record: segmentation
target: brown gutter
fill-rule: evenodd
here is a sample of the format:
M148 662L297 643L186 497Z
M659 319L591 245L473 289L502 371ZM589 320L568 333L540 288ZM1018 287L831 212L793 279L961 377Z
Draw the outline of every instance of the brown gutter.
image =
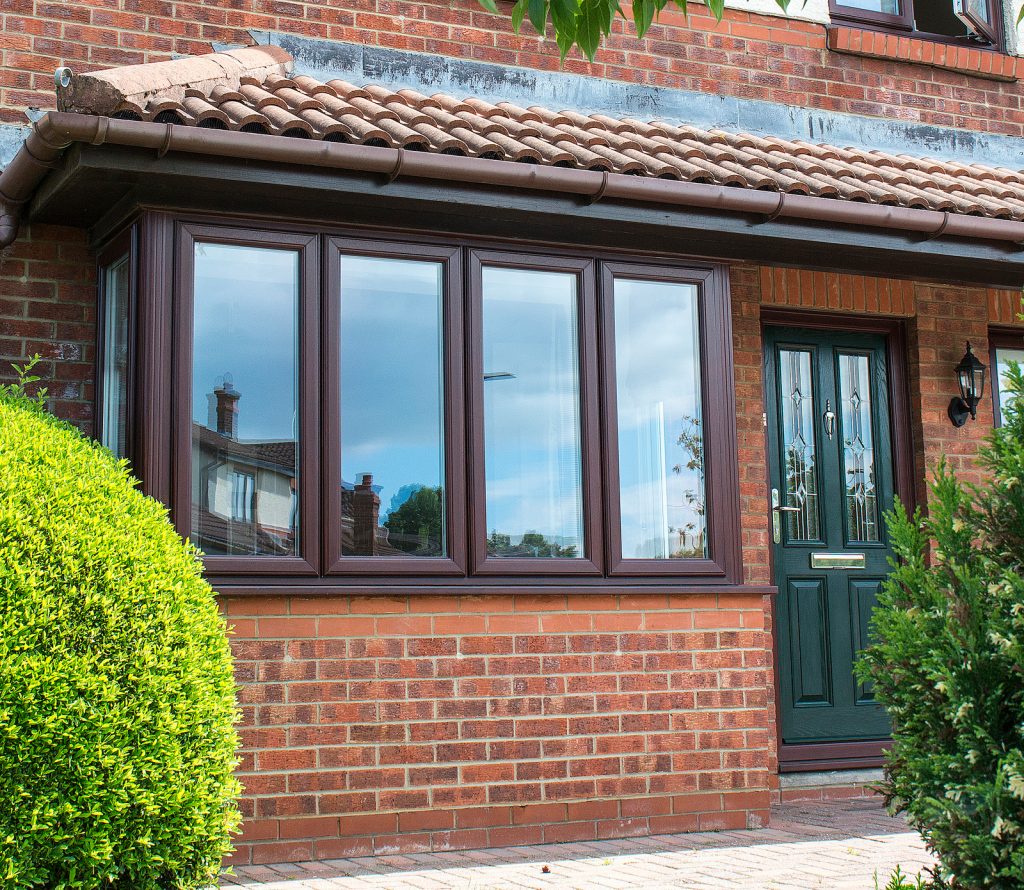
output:
M447 155L175 125L134 121L63 112L50 112L37 122L22 148L0 175L0 248L14 241L22 209L48 171L54 167L64 149L76 142L150 148L160 156L169 151L318 167L384 175L390 182L399 176L572 194L594 201L608 199L710 209L763 216L766 221L783 218L915 232L927 238L945 236L1011 242L1024 249L1024 222L740 188Z

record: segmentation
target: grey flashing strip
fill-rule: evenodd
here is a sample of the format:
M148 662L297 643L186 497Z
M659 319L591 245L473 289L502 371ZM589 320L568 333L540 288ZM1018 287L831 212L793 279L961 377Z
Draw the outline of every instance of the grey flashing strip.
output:
M523 106L538 104L549 108L690 125L854 147L1021 169L1024 165L1024 138L791 106L771 102L626 83L563 72L549 72L265 31L250 31L257 43L279 45L295 57L297 71L325 80L339 78L361 85L370 81L394 88L410 88L422 93L447 92L461 99L471 94L490 101L504 100Z
M4 168L13 158L30 132L30 128L11 124L0 124L0 169Z

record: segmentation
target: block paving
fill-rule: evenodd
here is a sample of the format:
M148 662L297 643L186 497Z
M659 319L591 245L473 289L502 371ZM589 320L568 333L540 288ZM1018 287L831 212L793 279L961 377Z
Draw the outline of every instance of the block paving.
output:
M479 890L559 888L563 890L676 887L697 889L740 888L747 890L867 890L884 887L892 871L899 865L905 874L916 875L934 862L917 833L910 831L902 819L890 817L876 798L844 801L783 803L773 811L770 829L677 834L614 840L512 847L485 850L365 857L305 863L238 867L222 879L222 888L245 887L257 890L446 890L452 888Z

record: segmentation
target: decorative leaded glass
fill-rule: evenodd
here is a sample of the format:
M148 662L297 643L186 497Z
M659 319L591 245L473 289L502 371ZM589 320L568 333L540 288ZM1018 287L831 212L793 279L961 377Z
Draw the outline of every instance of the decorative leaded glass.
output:
M839 357L839 374L843 445L843 465L848 539L857 542L877 542L879 538L879 526L874 457L869 357L863 355L846 354Z
M818 490L816 464L815 412L813 394L811 352L804 350L782 349L780 353L780 365L782 405L782 451L785 463L784 470L785 506L798 508L799 512L786 512L787 539L792 540L821 540L818 504Z

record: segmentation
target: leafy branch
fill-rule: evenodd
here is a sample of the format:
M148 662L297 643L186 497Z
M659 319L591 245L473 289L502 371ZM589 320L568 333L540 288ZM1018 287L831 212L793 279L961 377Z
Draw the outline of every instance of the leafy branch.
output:
M562 62L575 44L588 60L592 61L602 40L609 35L616 15L627 18L619 0L516 0L511 11L512 26L518 35L524 20L528 19L539 35L547 37L549 21L553 28ZM632 0L632 16L638 37L643 37L662 11L671 4L688 15L688 0ZM725 0L707 0L707 6L718 21L724 16ZM495 0L479 0L481 6L493 14L502 15ZM774 0L783 11L787 11L791 0Z
M29 394L28 387L33 384L39 382L42 378L31 372L42 359L38 352L22 365L11 364L16 376L16 382L9 384L0 384L0 396L5 396L15 401L30 404L40 409L45 408L47 388L39 388L33 396Z

